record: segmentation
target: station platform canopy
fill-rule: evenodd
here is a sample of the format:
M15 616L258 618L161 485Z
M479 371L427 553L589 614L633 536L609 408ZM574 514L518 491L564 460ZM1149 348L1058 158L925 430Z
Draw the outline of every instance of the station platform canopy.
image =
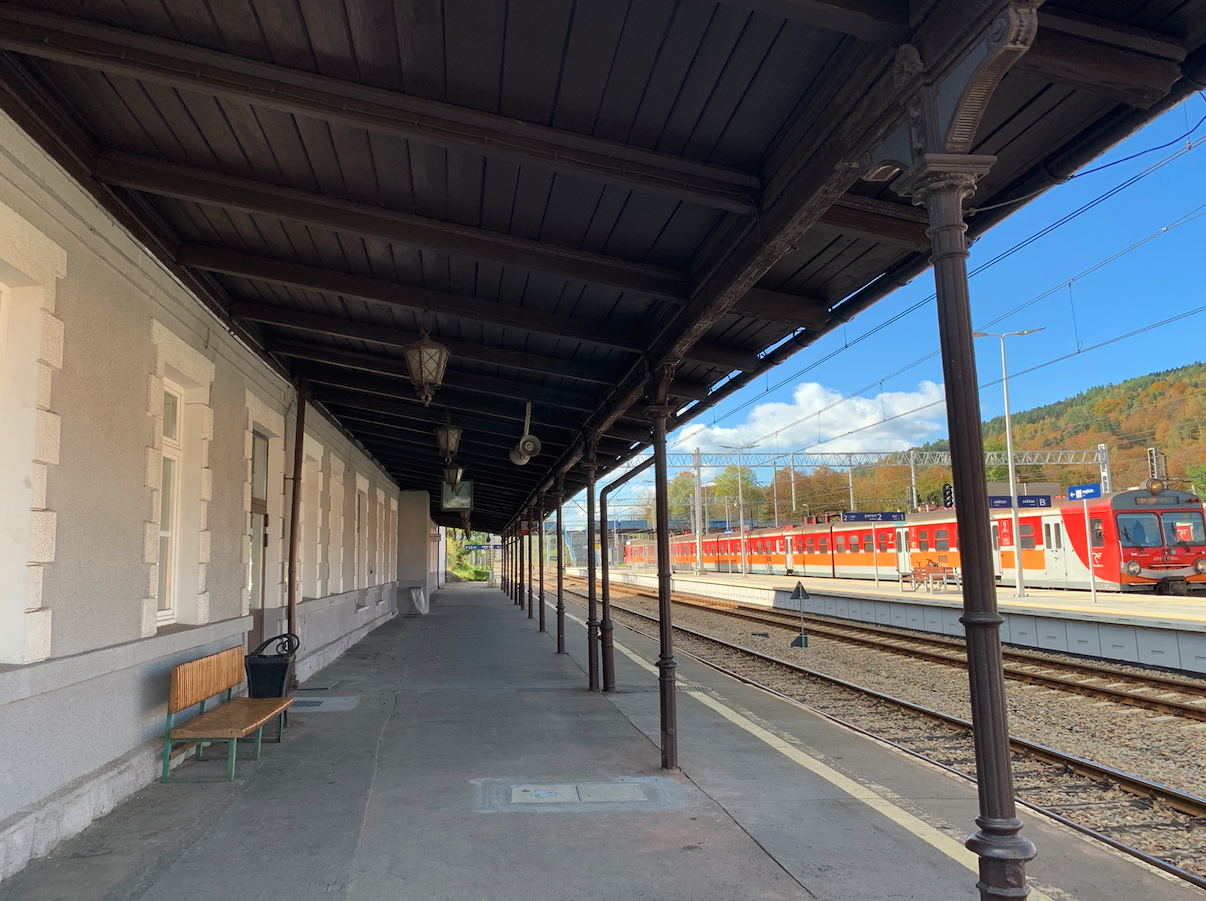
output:
M669 428L680 426L920 274L931 265L927 215L876 169L893 137L918 126L918 102L943 80L1038 22L980 109L963 152L996 160L978 181L968 233L982 232L1205 84L1206 3L940 0L412 0L261 0L216 4L185 0L0 3L0 105L236 333L355 437L404 488L431 491L436 521L457 527L462 518L439 508L445 465L433 431L447 421L464 430L456 460L474 485L473 528L499 532L540 496L579 490L591 453L603 473L650 445L650 405L671 406ZM404 350L426 333L451 353L441 386L424 406L411 383ZM529 405L540 453L521 467L510 461Z

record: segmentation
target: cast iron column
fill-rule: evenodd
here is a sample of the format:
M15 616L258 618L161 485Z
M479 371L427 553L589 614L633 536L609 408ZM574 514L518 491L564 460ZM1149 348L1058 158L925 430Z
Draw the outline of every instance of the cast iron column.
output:
M673 769L677 767L675 672L676 663L673 656L671 595L672 579L670 552L666 441L666 425L668 416L674 409L664 404L647 408L653 419L653 437L656 503L656 537L658 576L660 652L658 661L660 698L662 769Z
M597 604L595 548L596 536L595 481L596 462L595 457L597 438L589 441L586 459L582 464L587 476L586 488L587 494L587 539L586 543L588 594L588 619L587 623L588 651L588 687L592 692L600 689L599 673L598 648L599 626Z
M308 383L304 378L299 384L297 391L297 410L295 422L295 432L287 572L288 577L287 594L287 629L289 633L297 634L297 603L299 583L298 574L300 508L304 453L304 436L305 418L308 390Z
M539 549L538 553L539 573L538 597L539 609L539 632L545 632L545 594L544 590L545 568L545 546L544 525L545 515L544 500L542 494L538 511L539 515L538 533L539 537Z
M518 568L517 591L517 602L522 612L524 605L524 590L525 578L524 553L524 541L522 523L518 529L517 542L517 560Z
M564 495L564 487L563 478L558 477L557 485L556 530L557 551L556 556L557 578L556 582L557 588L556 622L557 654L566 654L565 643L565 610L563 586L563 551L564 545L562 515L562 510Z
M528 518L527 561L528 578L527 583L527 610L529 619L535 618L533 584L534 579L533 554L534 548L533 548L535 536L531 529L531 511L529 511Z
M923 165L905 178L902 193L910 194L928 210L937 303L963 583L964 613L959 620L965 625L979 803L978 830L965 844L980 857L978 888L984 901L1026 898L1025 863L1037 854L1034 845L1021 834L1022 823L1016 811L999 628L1004 619L998 613L991 544L991 520L985 488L986 474L966 265L967 251L962 203L974 193L976 179L987 172L995 158L946 154L927 154Z
M610 554L607 517L606 490L600 493L600 537L601 597L602 619L601 625L602 679L604 692L614 692L616 687L615 678L614 649L613 635L614 627L611 617L609 582L609 558Z

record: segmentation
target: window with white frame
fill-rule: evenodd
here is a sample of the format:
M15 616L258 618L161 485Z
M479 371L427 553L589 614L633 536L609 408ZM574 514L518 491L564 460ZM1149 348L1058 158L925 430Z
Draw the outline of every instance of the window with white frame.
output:
M162 466L159 511L159 583L157 620L161 624L174 622L176 617L177 572L179 567L180 519L180 486L183 463L182 433L183 429L184 391L177 385L165 379L164 386L162 441Z

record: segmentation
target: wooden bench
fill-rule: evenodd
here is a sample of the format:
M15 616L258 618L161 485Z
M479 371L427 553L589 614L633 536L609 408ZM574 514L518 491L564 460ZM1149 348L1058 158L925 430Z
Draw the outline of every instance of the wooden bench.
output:
M277 721L277 743L281 740L283 713L293 702L293 698L232 698L233 689L244 681L244 654L242 647L234 647L218 653L174 666L171 675L171 686L166 723L161 781L218 781L209 779L173 780L169 777L172 743L196 744L196 760L219 759L202 757L202 742L225 742L227 746L227 764L226 781L233 781L237 741L255 732L253 759L259 759L263 726L275 717ZM176 726L173 721L175 715L198 705L201 710L196 716ZM211 710L206 710L207 701L226 691L226 702Z

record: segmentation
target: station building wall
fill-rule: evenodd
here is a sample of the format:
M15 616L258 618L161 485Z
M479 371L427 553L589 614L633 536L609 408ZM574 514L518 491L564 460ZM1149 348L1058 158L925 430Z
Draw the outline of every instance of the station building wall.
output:
M292 387L224 327L9 119L0 114L0 878L12 874L155 778L172 665L245 642L261 606L264 637L285 631L287 537L296 395ZM398 585L436 587L440 531L430 522L426 492L403 492L344 431L312 407L307 410L302 502L298 674L304 679L398 611ZM253 507L266 525L261 584L253 599L251 585Z

